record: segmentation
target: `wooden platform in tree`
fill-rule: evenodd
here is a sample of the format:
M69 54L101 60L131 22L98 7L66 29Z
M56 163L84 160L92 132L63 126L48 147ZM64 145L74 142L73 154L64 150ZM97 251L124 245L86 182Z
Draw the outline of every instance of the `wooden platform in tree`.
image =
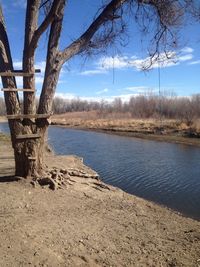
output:
M34 89L29 89L15 88L2 88L1 91L8 92L14 92L18 91L25 92L36 92L36 90Z
M14 115L14 114L12 115L7 115L7 118L10 119L37 119L44 118L48 118L52 115L50 114L18 114Z
M35 134L26 134L18 135L17 134L16 139L33 139L40 138L41 137L39 133L38 135L37 133Z

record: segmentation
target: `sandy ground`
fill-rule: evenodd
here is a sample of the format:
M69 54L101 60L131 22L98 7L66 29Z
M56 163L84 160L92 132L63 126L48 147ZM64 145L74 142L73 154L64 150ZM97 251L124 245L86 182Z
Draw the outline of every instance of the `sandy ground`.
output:
M4 267L29 266L84 266L140 266L149 266L153 267L166 266L172 267L177 266L196 267L200 266L200 222L181 216L165 208L126 193L116 188L106 185L95 179L72 176L65 188L53 191L45 187L36 186L35 188L23 180L17 181L13 178L14 168L13 154L9 142L0 140L0 266ZM80 158L69 156L58 156L48 155L47 160L50 169L54 167L70 169L75 168L93 175L95 173L83 164Z

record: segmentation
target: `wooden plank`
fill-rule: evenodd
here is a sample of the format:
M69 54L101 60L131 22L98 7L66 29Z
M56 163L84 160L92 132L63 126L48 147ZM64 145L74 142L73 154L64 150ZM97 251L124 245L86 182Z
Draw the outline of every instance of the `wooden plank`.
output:
M0 72L0 76L6 77L10 77L19 76L29 77L34 75L34 73L30 73L18 72Z
M48 118L52 115L50 114L16 114L16 115L14 114L12 115L7 115L7 118L10 119L35 119L44 118Z
M37 119L42 118L48 118L52 115L50 114L36 114L36 118L39 118Z
M0 72L0 76L12 77L13 76L23 76L27 77L32 76L36 73L41 73L41 70L39 69L35 69L35 72L27 73L22 70L16 70L4 72Z
M18 91L27 92L36 92L36 90L34 89L28 89L14 88L2 88L1 91L8 92L14 92Z
M34 160L35 162L36 158L37 157L28 157L29 160Z
M40 138L41 136L40 135L36 133L37 134L28 134L18 135L17 134L16 139L31 139Z
M23 70L13 70L14 73L23 73ZM35 69L35 73L41 73L41 69Z

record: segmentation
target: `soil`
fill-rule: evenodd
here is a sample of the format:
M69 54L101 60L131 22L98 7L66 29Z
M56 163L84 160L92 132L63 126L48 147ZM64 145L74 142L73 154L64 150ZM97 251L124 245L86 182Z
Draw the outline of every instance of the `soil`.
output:
M60 187L53 191L46 186L42 187L38 185L34 187L26 181L13 176L14 172L14 163L12 150L8 140L0 138L0 266L6 267L23 266L46 266L50 267L61 266L92 266L135 266L168 267L179 266L196 267L200 266L200 222L182 216L168 209L126 193L119 189L105 184L98 180L96 173L84 165L81 159L75 156L58 156L48 153L46 163L51 170L68 171L68 177L64 186Z

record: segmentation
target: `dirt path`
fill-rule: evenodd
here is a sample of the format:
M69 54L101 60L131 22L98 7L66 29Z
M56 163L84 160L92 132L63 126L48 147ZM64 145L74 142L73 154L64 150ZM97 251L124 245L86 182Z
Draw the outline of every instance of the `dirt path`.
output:
M6 267L27 266L92 266L149 266L153 267L166 266L187 266L196 267L200 266L200 222L183 217L157 205L134 196L127 194L120 190L110 186L109 187L95 179L73 176L65 189L61 189L54 191L39 187L34 188L28 183L21 181L12 181L6 176L13 174L14 166L12 151L8 142L0 142L0 266ZM78 157L57 157L50 155L48 161L49 167L74 168L93 174L95 173L84 165Z

